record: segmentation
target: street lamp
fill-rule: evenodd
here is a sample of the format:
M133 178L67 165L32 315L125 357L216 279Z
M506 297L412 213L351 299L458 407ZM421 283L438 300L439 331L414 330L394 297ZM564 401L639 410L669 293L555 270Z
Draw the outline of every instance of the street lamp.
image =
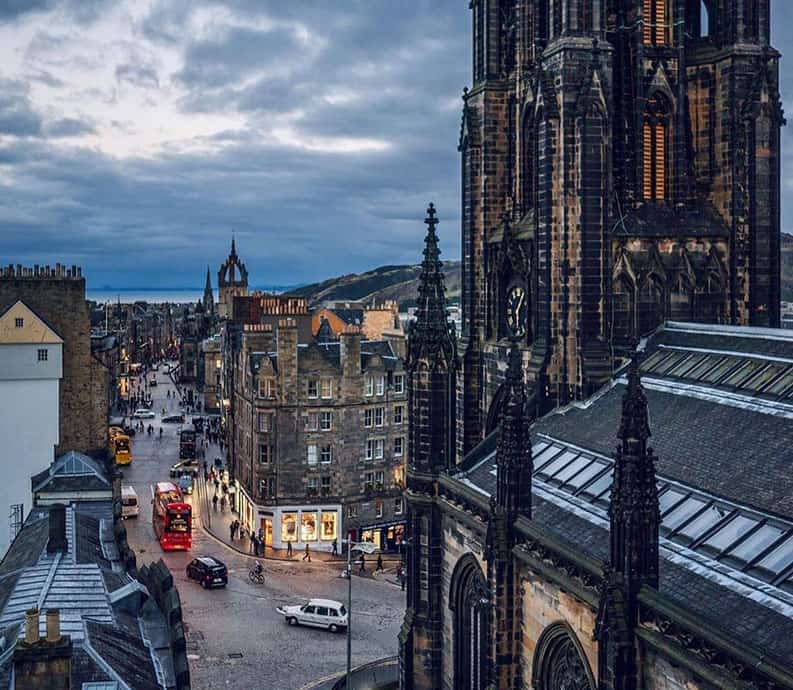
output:
M353 550L360 551L363 553L372 554L377 548L375 544L370 542L356 542L346 539L341 542L347 545L347 569L346 574L348 581L348 599L347 614L348 618L347 627L347 656L346 667L345 690L349 690L351 677L351 648L352 588L351 565L351 555Z

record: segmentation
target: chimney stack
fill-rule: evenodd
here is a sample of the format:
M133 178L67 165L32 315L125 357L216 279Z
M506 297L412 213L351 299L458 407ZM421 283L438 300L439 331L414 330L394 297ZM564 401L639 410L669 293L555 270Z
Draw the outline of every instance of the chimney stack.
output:
M343 398L353 398L360 397L362 391L361 364L361 348L362 334L361 327L356 325L347 325L339 335L340 343L340 361L342 369L342 377L341 394Z
M39 612L38 608L33 608L26 611L25 618L25 642L28 644L35 644L39 639Z
M13 651L14 675L14 686L16 690L72 690L71 670L72 644L71 638L60 634L59 610L51 609L46 612L47 635L43 638L39 636L39 610L35 608L27 611L25 617L25 637L23 641L18 641Z
M61 640L59 609L48 609L46 613L46 641L50 643L55 643Z

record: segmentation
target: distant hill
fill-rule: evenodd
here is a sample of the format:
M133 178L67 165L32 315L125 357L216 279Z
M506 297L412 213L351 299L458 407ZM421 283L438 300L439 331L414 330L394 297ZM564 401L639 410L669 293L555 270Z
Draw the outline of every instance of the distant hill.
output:
M781 291L782 295L781 299L784 301L793 302L793 235L782 233L781 252Z
M393 265L379 267L361 274L349 274L290 290L287 295L306 298L312 306L331 300L360 300L380 303L386 300L396 300L402 310L414 305L417 296L420 265ZM460 269L461 265L459 261L444 262L444 272L448 298L453 302L459 301L460 293Z

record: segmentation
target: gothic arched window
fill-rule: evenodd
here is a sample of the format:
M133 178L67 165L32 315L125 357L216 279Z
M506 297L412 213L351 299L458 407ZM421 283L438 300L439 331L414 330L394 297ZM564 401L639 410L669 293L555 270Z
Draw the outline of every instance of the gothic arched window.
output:
M626 342L634 335L634 289L630 280L624 274L619 276L614 280L612 288L612 330L614 339L619 342Z
M536 185L537 145L536 129L533 117L527 114L524 118L521 145L522 150L521 181L521 193L524 212L536 206Z
M663 283L655 273L650 273L641 284L638 296L638 335L645 335L656 329L664 319L665 311L665 295Z
M644 0L643 5L643 41L645 45L650 45L665 46L670 44L671 24L671 9L669 6L669 0Z
M664 200L668 198L669 139L670 109L665 98L659 94L654 94L648 101L644 116L643 127L643 195L645 200Z
M533 680L532 687L538 690L594 690L595 686L593 677L568 625L561 623L555 623L545 630L538 641L533 664Z
M481 568L473 556L468 554L459 561L453 573L449 601L453 614L454 668L454 680L453 687L457 690L485 690L488 681L487 656L489 633L488 611L490 604L488 590Z

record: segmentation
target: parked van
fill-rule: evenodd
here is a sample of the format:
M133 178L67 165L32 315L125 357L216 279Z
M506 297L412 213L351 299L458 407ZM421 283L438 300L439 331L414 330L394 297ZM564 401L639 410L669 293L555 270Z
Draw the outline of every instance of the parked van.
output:
M122 517L125 518L138 517L139 513L139 506L138 497L133 487L129 486L122 486Z

